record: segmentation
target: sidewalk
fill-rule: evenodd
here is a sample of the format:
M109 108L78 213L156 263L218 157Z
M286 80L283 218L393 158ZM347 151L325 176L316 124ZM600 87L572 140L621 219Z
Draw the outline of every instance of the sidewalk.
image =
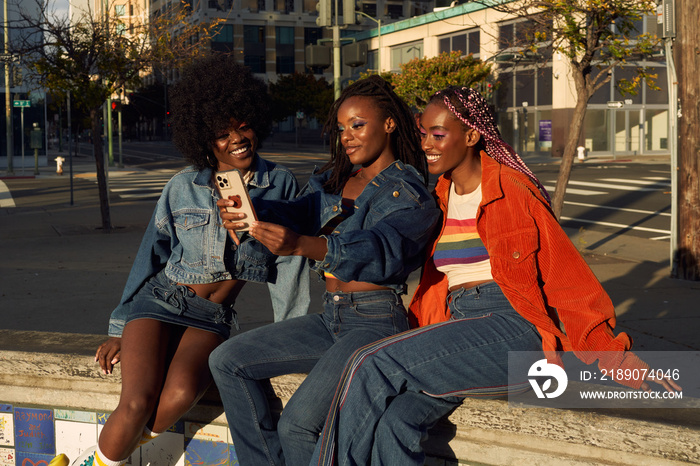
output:
M115 230L108 234L102 233L97 186L90 177L94 175L94 163L90 157L75 157L74 162L74 204L70 206L70 183L67 164L62 176L55 174L55 164L41 168L39 176L20 179L0 179L12 187L12 195L18 207L0 207L0 247L2 251L0 297L1 315L0 348L30 348L37 343L22 332L52 332L105 335L109 314L118 302L129 271L154 205L153 201L130 201L111 196L111 217ZM626 235L614 236L583 230L567 231L615 303L618 315L617 331L628 332L635 340L635 350L700 350L700 314L696 311L700 297L700 283L669 279L669 244ZM243 330L268 323L273 317L265 285L247 284L236 305ZM312 280L312 311L321 310L320 297L323 287L313 275ZM264 147L270 151L282 150L281 144ZM110 170L133 171L139 168L125 167ZM527 163L546 163L542 161L527 158ZM414 273L411 285L418 279ZM303 148L290 149L300 153ZM585 163L596 163L589 158Z

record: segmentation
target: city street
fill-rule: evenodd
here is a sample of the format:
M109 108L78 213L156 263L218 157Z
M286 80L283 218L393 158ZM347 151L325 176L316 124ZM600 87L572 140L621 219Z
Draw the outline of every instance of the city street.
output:
M584 228L611 234L629 234L657 241L668 241L670 236L671 196L670 169L669 164L615 163L597 163L589 161L584 164L574 166L567 189L560 223L565 227ZM548 190L553 193L559 167L559 164L535 164L530 167L537 175Z
M102 235L94 162L90 156L74 157L73 200L71 205L69 166L61 177L49 167L43 167L40 177L7 177L0 181L8 191L0 194L0 240L4 253L1 274L8 278L2 292L4 329L104 334L109 313L119 300L123 285L161 189L170 177L185 165L169 142L124 143L125 168L112 167L109 171L110 210L113 229L110 235ZM696 334L671 337L649 339L658 329L682 327L695 328L682 309L686 294L675 290L671 299L668 289L692 291L695 284L668 280L670 208L669 166L665 163L590 160L575 163L564 206L562 224L601 280L616 304L621 328L633 332L640 347L661 348L695 347ZM327 159L320 146L303 146L267 143L261 152L264 157L291 167L303 185L314 166L322 166ZM243 330L270 323L272 311L265 285L251 284L245 287L236 304ZM552 189L560 166L555 159L527 156L526 161L547 187ZM312 278L312 310L319 310L322 282ZM667 316L662 323L654 319L661 314Z
M609 234L629 234L658 241L668 241L670 234L671 197L670 168L668 164L660 163L597 162L590 159L585 163L574 165L565 200L561 222L566 227L591 229ZM109 170L109 190L121 199L156 200L163 186L172 175L186 164L170 142L152 142L122 143L122 160L127 169ZM289 149L268 141L260 152L267 159L285 165L294 172L302 187L315 166L322 166L328 159L320 146L313 147L313 151ZM553 193L559 167L555 160L544 162L541 156L531 161L526 156L525 161L541 180L548 190ZM90 159L92 152L92 146L81 144L78 159ZM118 155L115 143L114 159L118 163Z

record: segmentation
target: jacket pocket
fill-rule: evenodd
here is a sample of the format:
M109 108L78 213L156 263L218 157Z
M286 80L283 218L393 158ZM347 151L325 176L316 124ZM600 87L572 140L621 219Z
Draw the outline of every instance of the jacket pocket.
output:
M489 242L488 248L492 270L492 274L497 281L508 287L521 291L525 291L539 285L539 272L537 262L537 253L539 249L539 238L537 229L531 228L522 230L492 238Z
M207 210L198 210L184 209L173 212L173 223L177 229L188 230L195 228L200 227L209 223L210 212Z
M173 224L175 228L175 233L177 237L177 244L173 249L173 255L181 254L180 260L191 267L199 267L206 262L207 253L210 242L207 234L207 230L211 217L210 211L199 209L184 209L173 212Z

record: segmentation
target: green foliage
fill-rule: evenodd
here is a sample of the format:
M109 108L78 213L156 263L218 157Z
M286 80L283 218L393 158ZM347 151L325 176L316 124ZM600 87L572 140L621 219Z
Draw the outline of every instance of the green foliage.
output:
M565 57L571 64L574 70L582 79L578 83L586 93L586 100L608 80L608 71L617 66L639 60L659 50L659 38L652 34L643 34L636 29L646 15L655 14L656 0L531 0L527 2L495 7L497 9L527 20L531 27L520 36L525 40L514 44L515 48L534 50L544 47L551 47L553 52ZM653 81L644 68L638 67L638 76L629 80L621 80L616 84L622 93L634 93L639 85L645 80L653 86ZM591 73L596 68L601 72Z
M464 56L458 51L444 53L432 58L416 58L406 63L402 64L400 73L384 73L380 75L392 84L396 93L410 105L422 111L432 94L451 85L459 85L467 87L473 87L486 84L491 72L491 65L484 63L470 55Z
M595 92L611 80L613 69L621 65L639 62L650 54L658 51L660 40L654 34L642 34L638 27L646 16L655 14L656 0L529 0L521 2L505 2L493 8L514 18L526 21L515 23L520 41L512 44L511 50L551 50L556 60L562 58L568 61L576 94L577 102L572 114L554 194L552 198L552 208L557 218L561 215L563 200L570 175L576 148L580 140L588 102ZM619 79L615 85L622 94L636 93L642 81L655 89L654 77L643 66L636 66L636 75L629 79ZM536 58L546 61L551 60L549 53L538 53Z
M291 74L280 76L276 83L270 83L269 90L274 104L272 109L273 119L281 122L290 116L295 115L297 111L303 111L307 117L314 117L323 122L327 117L334 98L333 87L323 78L317 79L314 75L295 72Z

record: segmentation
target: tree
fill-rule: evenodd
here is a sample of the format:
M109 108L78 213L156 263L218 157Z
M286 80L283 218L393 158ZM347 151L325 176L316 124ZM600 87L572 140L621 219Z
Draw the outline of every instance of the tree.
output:
M303 111L307 116L315 118L321 121L325 121L333 101L333 87L323 78L317 79L311 74L296 72L278 77L277 83L271 83L269 89L274 105L272 109L273 119L278 122L296 114L297 111Z
M568 61L575 89L576 103L565 145L552 203L553 212L559 218L577 147L582 136L583 124L588 102L595 92L610 81L612 69L621 64L649 55L657 50L658 38L650 34L637 34L635 23L646 15L655 14L656 0L537 0L496 2L492 0L481 0L482 3L513 18L526 20L527 27L521 27L516 35L516 41L509 50L517 56L538 60L548 60L552 53L558 54ZM643 80L654 89L653 75L649 75L643 67L638 67L636 76L630 80L619 80L616 84L622 93L634 93Z
M678 250L673 258L672 276L689 280L700 280L700 137L699 133L700 111L700 64L697 47L700 42L700 4L695 0L676 0L677 35L674 54L678 78L678 84L681 115L678 120Z
M401 72L393 76L391 80L397 94L409 104L422 111L427 104L432 94L451 85L460 85L466 87L474 87L485 83L491 72L491 65L484 63L470 55L464 56L458 51L443 53L435 57L429 58L416 58L401 65Z
M12 50L22 56L25 64L34 71L32 78L37 86L46 89L59 99L64 99L69 91L72 104L90 115L92 140L94 149L103 230L108 233L112 228L110 216L101 134L102 106L108 98L126 87L137 87L144 75L156 69L167 67L176 68L202 53L217 23L191 24L187 8L177 5L156 17L146 24L125 24L110 15L96 16L89 10L73 19L59 17L48 10L48 2L36 0L32 11L20 10L19 38L12 43Z
M461 85L467 87L481 86L484 93L488 94L488 88L487 80L490 76L491 64L484 63L470 55L464 56L458 51L443 53L435 57L429 58L416 58L401 65L399 73L385 72L380 75L392 84L396 93L408 104L422 111L427 104L432 94L451 85ZM368 76L367 72L362 77Z

